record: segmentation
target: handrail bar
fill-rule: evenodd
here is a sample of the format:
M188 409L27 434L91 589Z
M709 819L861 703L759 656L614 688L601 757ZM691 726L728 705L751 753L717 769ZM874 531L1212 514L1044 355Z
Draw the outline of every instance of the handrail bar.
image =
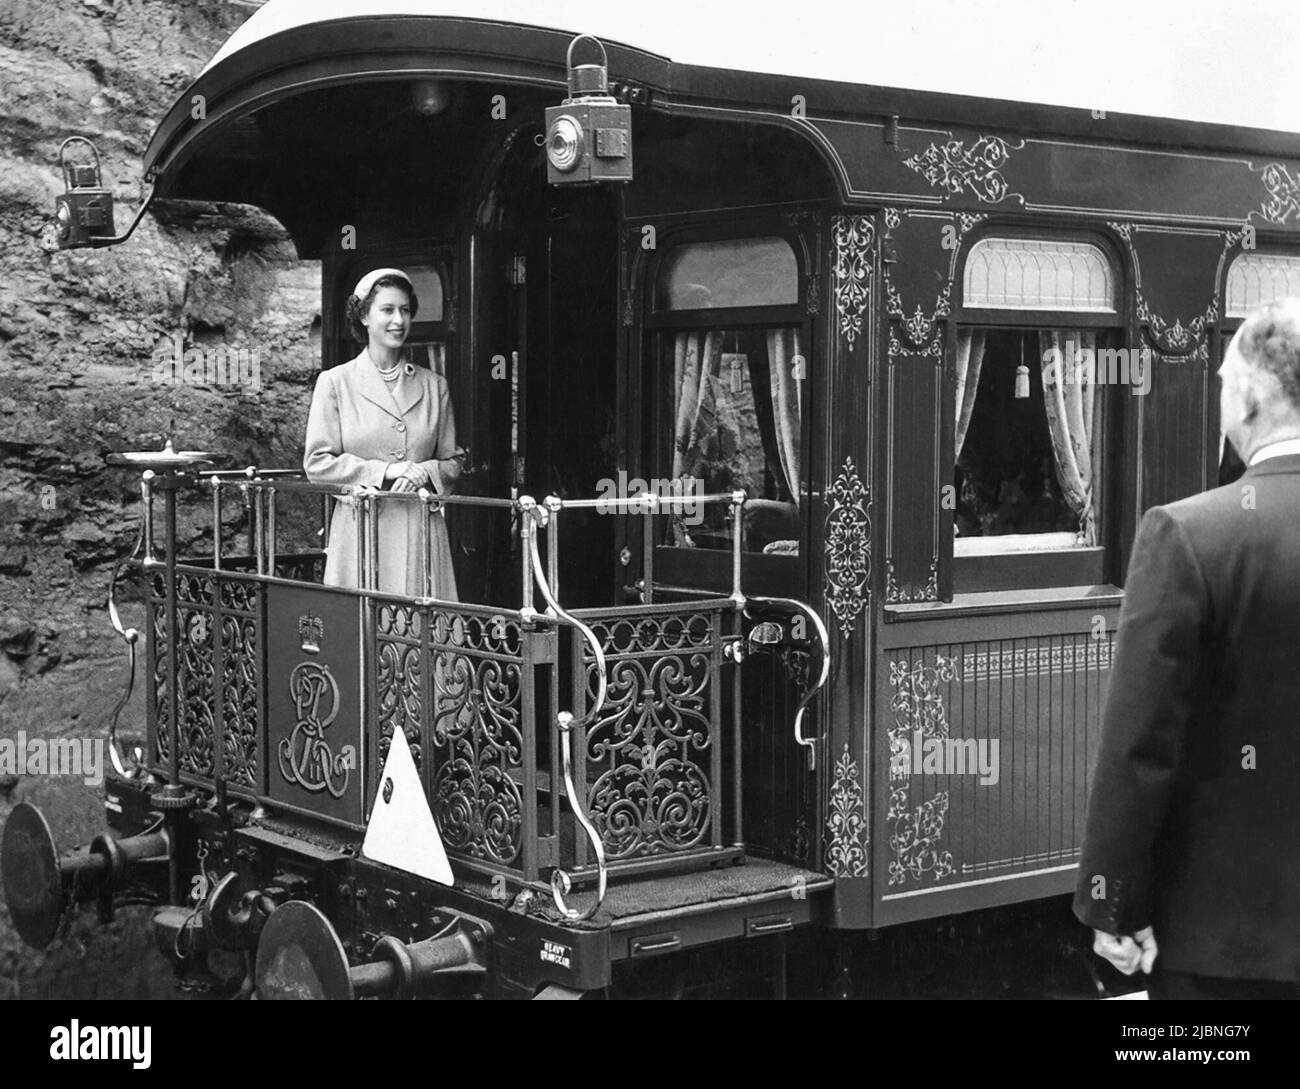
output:
M305 475L302 470L284 469L272 469L260 470L253 466L249 466L243 469L233 470L202 470L195 474L199 479L207 479L228 477L234 480L241 478L287 479L294 477L301 477Z
M645 513L648 507L653 513L660 508L695 504L716 505L736 503L737 492L715 493L699 496L661 496L654 493L644 493L624 498L604 498L569 500L551 496L547 501L558 504L557 509L573 510L588 509L597 509L604 513Z
M594 901L581 911L567 907L564 897L573 887L568 873L558 867L552 873L551 879L553 899L558 910L569 920L580 921L592 918L599 909L606 895L608 870L601 837L589 818L573 777L572 740L575 725L584 727L598 716L604 705L608 689L606 661L603 648L593 630L562 606L555 597L547 577L538 546L538 530L551 519L558 517L558 500L552 495L539 506L529 497L523 497L528 524L525 533L535 583L553 616L577 630L590 647L598 679L597 697L577 724L571 712L557 712L556 723L560 731L564 781L569 803L595 854L597 865L597 889Z
M394 492L354 485L343 486L315 483L309 481L257 476L245 479L236 477L220 481L221 485L233 485L256 490L326 495L341 499L352 499L366 492L373 491L373 497L385 501L395 500L413 502L421 501L418 492ZM480 496L435 493L431 501L435 504L442 504L516 510L520 508L518 500Z

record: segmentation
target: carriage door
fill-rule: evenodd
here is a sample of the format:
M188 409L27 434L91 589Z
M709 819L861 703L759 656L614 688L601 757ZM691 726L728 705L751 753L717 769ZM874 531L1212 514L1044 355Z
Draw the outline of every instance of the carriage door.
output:
M810 543L809 494L810 423L814 376L806 279L811 263L809 238L784 220L717 222L659 233L659 256L648 264L646 332L643 371L648 430L642 476L668 481L680 493L709 495L742 490L749 496L739 527L721 506L702 506L671 519L653 545L655 585L730 593L734 536L739 531L743 590L746 595L808 600ZM807 752L793 740L794 707L809 683L810 659L798 648L784 646L746 660L742 674L743 824L746 844L765 854L804 865L815 856L815 778L808 769ZM811 634L797 621L799 631L801 647Z
M609 188L557 189L547 184L543 149L536 146L531 129L520 132L495 175L479 213L475 239L476 315L474 372L479 407L472 430L480 493L501 496L528 494L540 500L550 493L570 499L596 497L600 481L614 473L617 309L617 195ZM615 590L614 518L575 516L562 524L562 600L569 608L608 603ZM497 533L485 546L485 576L496 604L518 602L517 536Z

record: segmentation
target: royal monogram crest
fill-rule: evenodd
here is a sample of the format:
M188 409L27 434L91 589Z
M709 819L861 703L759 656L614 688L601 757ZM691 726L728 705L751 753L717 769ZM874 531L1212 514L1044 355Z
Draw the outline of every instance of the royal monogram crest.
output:
M336 755L326 737L326 732L339 714L339 685L326 665L305 661L294 668L289 683L295 711L295 724L289 736L281 740L278 748L279 770L284 779L311 793L326 791L335 799L343 797L347 789L351 771L357 766L354 746L344 746Z

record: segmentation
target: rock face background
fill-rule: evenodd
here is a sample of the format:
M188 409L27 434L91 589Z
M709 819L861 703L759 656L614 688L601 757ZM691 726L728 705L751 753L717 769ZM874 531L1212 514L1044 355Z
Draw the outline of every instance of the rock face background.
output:
M56 162L59 145L68 135L86 135L98 144L106 185L116 194L116 228L123 231L139 205L141 156L155 124L224 40L257 6L231 0L5 0L0 9L0 737L101 737L128 677L124 647L110 627L105 601L112 564L132 548L138 523L138 475L103 465L112 450L157 449L174 432L177 448L227 451L238 465L298 467L311 388L319 363L320 265L299 261L281 225L256 210L234 206L157 204L125 245L100 251L46 252L39 243L64 184ZM99 927L87 906L43 955L22 946L0 905L0 997L171 997L170 970L153 948L147 909L125 909L111 927ZM0 823L18 800L42 806L62 848L83 844L104 827L100 791L74 778L18 778L0 773ZM257 351L261 388L156 384L153 353L177 341L184 347ZM121 721L128 738L144 728L143 669ZM123 623L144 628L136 587L123 583ZM193 538L206 531L201 515L183 527Z

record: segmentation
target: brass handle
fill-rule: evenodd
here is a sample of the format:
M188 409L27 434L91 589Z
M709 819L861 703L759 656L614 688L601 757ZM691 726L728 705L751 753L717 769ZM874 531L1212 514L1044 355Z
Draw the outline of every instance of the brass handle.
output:
M553 898L558 910L568 919L575 921L584 921L594 916L603 902L607 885L607 867L601 837L588 817L577 793L572 771L572 744L573 714L561 711L557 716L557 724L560 730L563 771L566 791L575 815L591 844L597 860L598 878L596 897L589 907L581 911L569 908L563 897L571 891L572 883L568 874L560 868L553 871L551 879Z
M586 910L578 911L567 906L563 897L571 891L573 881L565 871L557 868L551 878L553 898L558 909L568 920L579 921L590 919L599 909L605 896L607 884L607 866L601 838L588 816L573 779L572 736L575 726L575 716L569 712L558 712L555 720L559 729L565 787L574 814L591 844L597 861L598 885L595 900ZM582 726L599 715L607 696L606 662L602 646L592 630L560 605L546 576L537 542L538 530L549 519L551 503L549 499L545 506L527 505L522 511L534 580L547 605L558 619L578 630L590 647L598 677L597 695L593 704L582 721Z
M128 673L125 691L119 699L112 713L108 729L108 748L111 763L116 774L125 779L136 778L142 771L141 753L128 757L121 752L117 738L117 729L121 713L133 694L137 663L136 646L141 636L139 629L124 627L117 605L117 585L123 571L140 554L146 538L146 511L142 509L142 516L135 543L130 553L116 563L111 575L107 605L110 621L115 631L126 644L128 659ZM147 484L142 487L142 505L147 509L151 498Z
M796 708L793 731L796 743L809 750L809 770L816 770L816 748L819 738L805 736L802 729L803 717L809 704L825 685L829 677L830 663L829 637L825 626L819 615L803 602L787 598L771 598L749 597L749 605L777 606L800 614L810 622L816 635L822 661L820 675L817 681L803 696ZM750 615L747 607L746 614Z

